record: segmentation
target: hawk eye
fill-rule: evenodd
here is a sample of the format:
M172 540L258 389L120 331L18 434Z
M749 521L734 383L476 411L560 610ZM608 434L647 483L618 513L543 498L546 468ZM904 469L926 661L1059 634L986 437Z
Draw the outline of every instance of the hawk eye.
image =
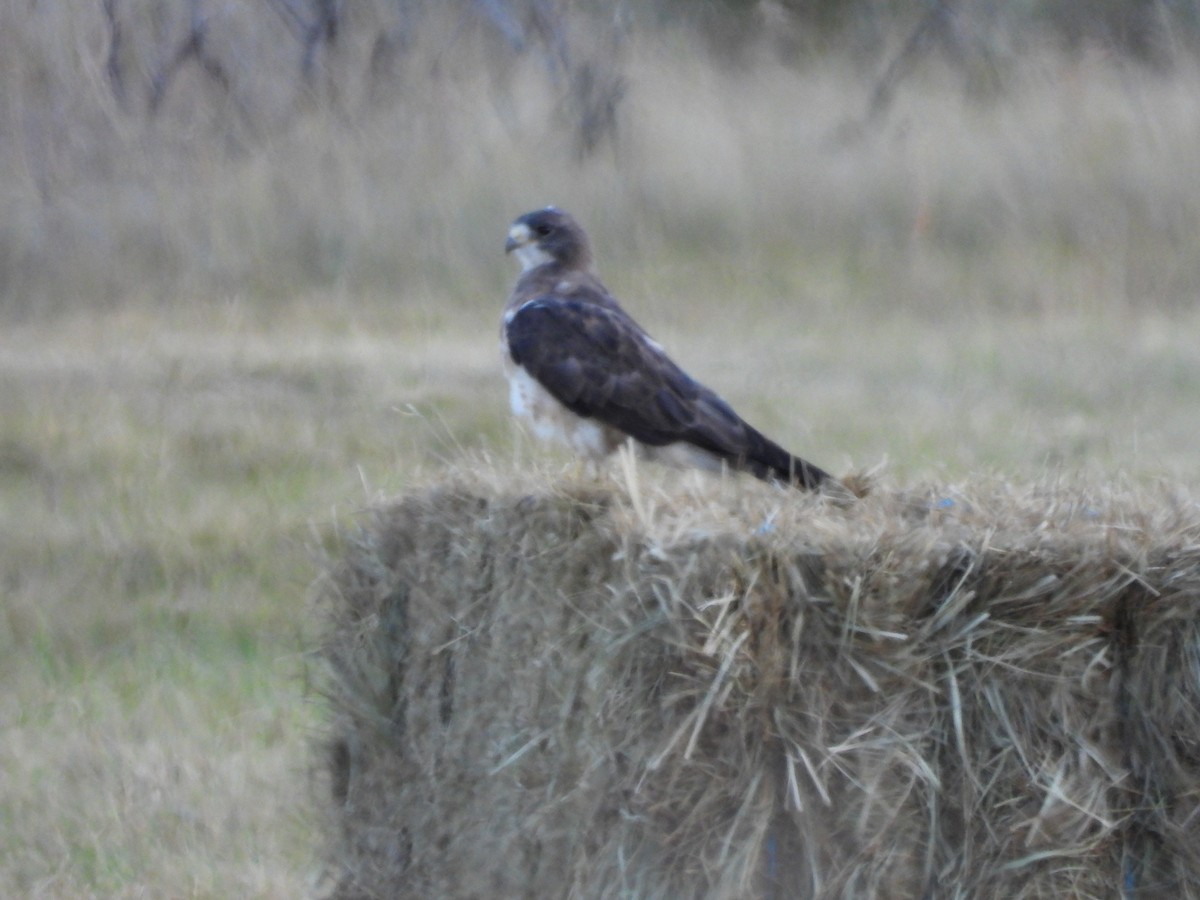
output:
M540 237L544 237L550 234L552 230L551 226L542 222L534 227L534 232Z

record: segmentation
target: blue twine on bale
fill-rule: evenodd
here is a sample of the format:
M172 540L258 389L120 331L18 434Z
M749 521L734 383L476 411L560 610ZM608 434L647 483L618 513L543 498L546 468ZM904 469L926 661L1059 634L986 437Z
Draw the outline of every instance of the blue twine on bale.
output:
M776 838L773 833L769 833L766 842L766 857L768 882L766 896L767 900L774 900L778 874L778 859Z

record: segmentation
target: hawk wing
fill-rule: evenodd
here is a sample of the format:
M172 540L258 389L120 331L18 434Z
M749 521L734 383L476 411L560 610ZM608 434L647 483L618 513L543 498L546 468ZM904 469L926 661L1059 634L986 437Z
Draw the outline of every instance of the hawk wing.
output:
M750 429L724 400L686 374L622 310L547 293L524 303L506 323L505 334L510 355L554 397L575 414L604 423L649 446L659 447L680 442L689 443L734 463L746 456Z

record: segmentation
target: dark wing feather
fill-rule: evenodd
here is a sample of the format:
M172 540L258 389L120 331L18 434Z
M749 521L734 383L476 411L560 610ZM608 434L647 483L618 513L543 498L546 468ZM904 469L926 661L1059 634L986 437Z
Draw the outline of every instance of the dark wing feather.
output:
M688 376L645 336L644 332L623 312L578 300L545 295L523 305L505 327L508 346L513 361L522 366L557 399L579 416L594 418L654 447L685 440L722 455L729 451L728 442L744 424L724 401Z
M578 415L593 418L653 447L686 441L762 478L780 478L812 488L829 476L817 467L794 457L744 422L724 400L679 369L621 309L548 294L522 305L508 323L505 332L511 357L563 404Z

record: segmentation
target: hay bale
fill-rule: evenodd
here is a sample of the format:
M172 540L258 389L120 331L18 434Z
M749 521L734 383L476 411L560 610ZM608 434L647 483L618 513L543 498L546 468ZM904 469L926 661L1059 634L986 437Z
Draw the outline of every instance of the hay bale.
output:
M1200 893L1197 799L1200 777L1200 515L1195 502L1161 493L1089 496L1053 485L1015 494L1003 484L978 488L971 498L879 494L847 509L764 486L709 481L643 486L508 488L466 482L434 488L380 508L334 568L325 593L330 623L322 651L334 727L326 749L334 809L329 852L338 897L611 896L625 897L1116 896L1127 890Z

